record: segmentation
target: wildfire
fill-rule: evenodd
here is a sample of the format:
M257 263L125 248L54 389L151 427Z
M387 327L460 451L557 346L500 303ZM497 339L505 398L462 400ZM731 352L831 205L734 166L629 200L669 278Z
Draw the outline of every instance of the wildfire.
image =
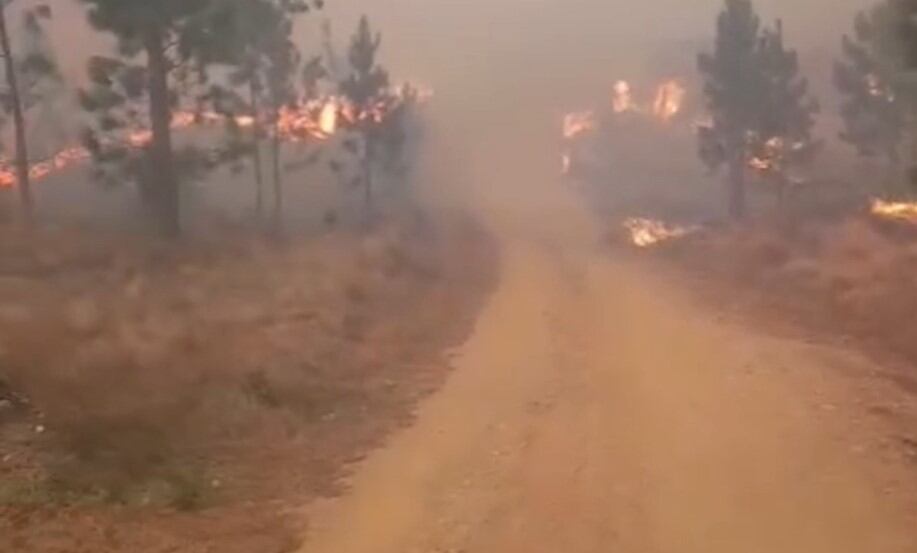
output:
M594 112L590 111L576 112L567 114L564 118L563 123L563 135L565 139L572 140L582 133L594 130L597 126Z
M561 163L562 161L562 174L567 175L571 172L572 166L572 158L570 154L562 154Z
M620 80L615 83L613 89L612 106L614 113L622 113L635 110L636 106L633 100L631 85L626 81Z
M90 157L90 153L84 148L80 147L72 147L61 151L49 158L32 164L29 170L29 174L30 178L37 181L42 179L54 172L65 168L73 164L85 161ZM0 160L0 188L6 188L15 186L17 179L15 170L9 162L4 160Z
M408 101L425 102L433 96L433 90L404 85L392 89L367 108L359 109L342 96L330 96L306 101L294 106L286 106L280 110L276 124L277 133L283 140L293 142L328 140L344 128L365 124L375 125L383 123L394 111ZM90 159L92 154L83 146L71 146L60 151L49 158L32 164L29 171L32 181L38 181L53 173ZM179 130L197 126L222 123L228 119L226 115L210 111L200 112L180 111L173 114L171 129ZM10 160L0 159L0 188L14 187L17 182L15 170ZM152 132L146 129L129 132L125 138L127 144L134 148L143 148L152 141ZM232 120L239 128L248 129L258 125L258 120L250 115L237 115ZM263 122L266 128L274 127L273 122Z
M632 244L641 248L645 248L652 247L667 241L684 237L697 231L697 227L686 227L673 225L657 220L642 218L630 218L624 221L623 226L628 232Z
M782 173L786 168L788 159L803 152L808 148L811 147L811 143L803 141L797 141L789 143L782 137L772 137L766 141L758 148L758 152L748 158L747 164L749 168L763 174L774 173ZM750 140L754 140L753 136Z
M893 92L888 87L884 85L879 77L874 74L869 74L866 78L867 89L869 94L874 97L884 97L889 102L894 102L895 96Z
M326 135L333 135L337 131L338 123L338 114L339 108L336 101L330 101L324 105L319 116L319 130Z
M652 111L654 116L661 121L666 122L670 120L681 112L684 100L687 93L686 89L676 80L670 80L660 85L657 89Z
M886 219L901 221L917 224L917 201L903 202L885 201L880 199L876 199L872 201L871 209L871 213L875 216Z

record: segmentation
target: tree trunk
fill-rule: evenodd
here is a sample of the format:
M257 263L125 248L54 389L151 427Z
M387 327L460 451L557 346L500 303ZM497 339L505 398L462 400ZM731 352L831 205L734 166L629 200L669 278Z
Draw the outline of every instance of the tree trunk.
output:
M274 107L273 116L273 130L271 140L272 170L272 175L274 191L274 211L273 216L275 231L278 235L283 232L283 185L281 167L281 143L279 133L279 110Z
M899 198L903 187L906 189L906 179L901 169L901 157L896 146L893 146L888 149L884 191L888 198Z
M732 155L730 161L728 183L729 213L733 220L739 221L744 219L746 214L746 201L745 178L746 170L743 150L740 148L738 153Z
M5 63L5 69L14 124L15 140L15 159L14 164L24 220L28 224L32 222L34 207L29 170L29 163L28 148L24 116L16 66L12 51L6 20L5 7L0 6L0 46Z
M369 228L373 223L374 212L373 183L373 175L372 164L374 153L373 140L368 134L364 139L364 153L362 161L362 167L364 190L364 223Z
M151 27L144 32L144 44L148 59L148 81L152 135L152 141L149 148L149 157L155 176L155 181L149 184L154 187L155 208L161 230L166 236L177 237L181 232L179 188L175 168L171 129L172 109L170 92L168 86L169 63L166 57L161 29Z
M259 221L263 218L263 175L261 155L261 141L259 121L259 112L260 108L258 95L254 81L250 81L250 101L252 113L255 123L253 130L252 159L255 183L255 206L256 216Z
M776 208L778 216L782 216L786 213L787 205L788 181L786 177L781 174L779 174L774 177L774 185L776 189Z

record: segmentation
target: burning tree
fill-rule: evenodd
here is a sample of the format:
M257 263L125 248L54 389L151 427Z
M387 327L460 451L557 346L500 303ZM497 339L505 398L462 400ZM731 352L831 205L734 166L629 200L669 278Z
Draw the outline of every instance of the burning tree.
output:
M855 18L853 35L844 35L842 42L842 59L836 62L834 72L835 85L845 99L841 107L844 128L840 135L841 139L853 146L861 156L869 158L883 157L889 168L889 183L894 189L894 183L899 182L903 140L908 130L907 118L911 108L903 72L906 68L906 53L896 29L906 20L906 3L901 0L887 0L870 10L862 12Z
M746 210L746 173L749 168L759 170L777 183L777 195L782 198L789 180L788 169L809 161L817 148L810 135L819 106L809 95L807 81L799 75L799 67L797 53L785 47L780 21L772 28L763 28L750 0L726 0L724 9L718 18L716 39L713 52L700 54L697 65L705 81L704 88L712 121L699 129L700 157L712 170L726 164L729 176L729 210L734 219L744 218Z
M20 52L14 52L6 12L11 0L3 0L0 4L0 51L4 59L4 68L7 87L0 96L5 115L12 116L14 128L14 155L13 170L15 183L18 187L23 213L27 221L31 219L33 211L33 203L26 123L26 112L45 98L45 92L42 88L43 83L59 80L57 66L45 45L41 21L52 18L52 10L47 4L41 4L25 11L23 15L23 30L27 39Z
M812 131L815 124L815 116L819 111L819 104L809 93L808 80L799 75L799 63L796 51L787 49L784 42L782 22L778 21L772 29L763 29L759 43L759 53L763 77L764 93L758 131L749 137L749 146L753 155L748 163L773 184L779 205L783 205L788 187L793 181L792 171L812 161L820 146L812 137Z

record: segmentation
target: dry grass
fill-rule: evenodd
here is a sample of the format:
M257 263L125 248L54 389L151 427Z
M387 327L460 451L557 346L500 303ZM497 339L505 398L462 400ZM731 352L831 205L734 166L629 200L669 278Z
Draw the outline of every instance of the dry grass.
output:
M287 502L299 506L313 494L335 493L345 467L409 419L417 401L439 385L448 369L438 352L465 335L492 276L493 259L487 239L466 222L431 227L413 220L387 226L368 237L341 232L279 245L227 231L219 241L176 248L130 238L59 232L23 237L4 235L0 247L0 380L31 403L16 406L14 415L0 415L0 551L65 551L36 536L36 525L53 526L69 547L81 539L95 545L94 551L192 551L216 539L228 551L264 550L261 541L287 543L290 529L280 511ZM75 512L119 526L119 539L87 535L87 522ZM220 521L184 517L177 511L203 508L220 514ZM247 529L242 538L225 524ZM213 524L225 525L218 539Z
M662 250L668 255L703 274L741 287L747 297L792 319L834 334L855 337L874 351L899 357L912 366L917 365L917 326L912 322L917 309L917 229L874 220L864 214L831 220L813 220L791 227L767 224L705 232Z

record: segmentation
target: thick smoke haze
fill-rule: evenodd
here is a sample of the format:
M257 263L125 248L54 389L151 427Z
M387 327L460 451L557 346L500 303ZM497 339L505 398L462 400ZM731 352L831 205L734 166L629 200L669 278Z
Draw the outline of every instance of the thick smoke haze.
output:
M612 83L621 78L649 85L663 77L695 78L697 52L707 47L714 36L716 16L722 7L722 0L656 0L640 2L614 0L329 0L323 13L307 16L297 34L306 53L321 53L321 21L330 20L340 55L361 14L366 14L383 36L382 61L397 80L412 80L434 87L437 98L429 108L425 183L442 192L463 189L472 181L492 189L505 190L507 204L520 193L515 188L491 186L496 179L526 183L557 171L557 127L563 112L607 103ZM869 0L758 0L755 4L765 24L782 18L789 44L798 49L804 69L822 103L821 134L832 141L836 133L837 104L831 84L831 66L839 50L840 36L850 31L854 14L872 4ZM88 30L77 0L56 0L55 5L54 39L68 78L82 83L86 57L110 47L110 41ZM515 175L498 174L498 167L514 167Z
M654 0L647 2L616 0L570 0L562 2L551 0L329 0L325 16L334 20L338 39L344 38L361 14L368 14L385 33L386 57L400 72L447 75L480 62L500 63L514 53L535 68L541 62L567 61L570 74L608 71L643 63L641 48L653 48L662 43L696 42L709 39L713 35L714 19L722 4L721 0ZM869 0L760 0L755 4L765 21L783 18L790 41L803 49L836 49L840 35L849 29L854 13L870 5ZM77 0L56 0L55 42L70 76L82 74L82 61L91 53L105 48L108 42L87 32ZM302 37L307 43L316 37Z

